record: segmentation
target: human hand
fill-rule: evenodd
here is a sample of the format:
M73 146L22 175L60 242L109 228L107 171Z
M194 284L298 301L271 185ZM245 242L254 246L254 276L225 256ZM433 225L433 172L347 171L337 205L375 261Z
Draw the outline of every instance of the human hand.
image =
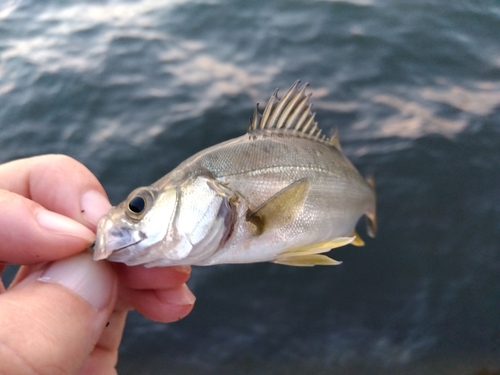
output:
M194 302L194 297L184 283L189 277L190 267L149 269L93 261L89 254L81 253L94 239L93 231L99 219L110 207L103 188L90 171L73 159L59 155L47 155L12 162L0 165L0 206L3 210L0 220L0 273L6 263L23 264L7 291L0 285L0 373L17 374L31 373L44 374L115 374L118 347L121 339L127 310L134 307L148 318L165 322L178 320L190 312Z

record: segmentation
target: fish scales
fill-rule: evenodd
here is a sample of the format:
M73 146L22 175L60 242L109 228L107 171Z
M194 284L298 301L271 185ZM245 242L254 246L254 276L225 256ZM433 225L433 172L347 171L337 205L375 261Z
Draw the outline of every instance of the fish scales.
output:
M373 235L376 229L374 186L363 178L342 152L336 134L330 140L322 135L313 119L304 86L298 89L296 83L280 101L274 94L261 117L255 112L247 134L211 147L194 155L144 191L134 191L127 200L115 208L99 223L95 254L95 258L149 266L182 264L205 265L225 263L244 263L266 261L295 265L336 264L332 259L319 254L356 240L357 235L354 231L357 222L364 213L368 216L369 233ZM130 203L135 199L144 199L144 212L131 212ZM159 206L162 194L171 197L176 203L162 203L166 209ZM163 228L157 224L161 219L166 222Z

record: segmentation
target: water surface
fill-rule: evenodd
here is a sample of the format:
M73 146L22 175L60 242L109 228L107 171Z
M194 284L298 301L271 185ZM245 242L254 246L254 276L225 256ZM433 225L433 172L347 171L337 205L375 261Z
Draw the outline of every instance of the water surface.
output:
M84 163L99 177L115 205L137 186L152 183L196 151L243 133L256 102L265 103L275 88L287 89L297 78L309 82L318 122L328 135L338 126L344 151L362 173L374 173L377 181L380 231L376 240L367 239L365 248L344 247L331 255L344 263L339 267L306 269L266 264L195 267L189 285L198 298L193 312L184 320L169 325L154 323L134 313L129 317L118 364L119 374L436 374L471 375L500 369L500 43L500 4L496 1L262 1L78 1L4 1L0 7L0 162L46 153L65 153Z

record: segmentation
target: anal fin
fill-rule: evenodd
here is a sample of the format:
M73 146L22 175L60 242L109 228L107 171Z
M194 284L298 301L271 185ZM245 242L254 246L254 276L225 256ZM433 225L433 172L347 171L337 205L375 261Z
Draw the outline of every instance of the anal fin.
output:
M350 235L353 237L355 237L353 241L349 244L356 246L361 247L365 245L365 244L361 237L355 231Z
M302 266L309 267L317 265L338 265L342 263L342 262L335 260L324 255L316 254L308 255L288 258L283 258L275 260L274 263L279 264L294 266Z
M336 265L342 263L332 259L324 255L319 255L319 254L330 251L332 249L346 245L352 242L356 237L339 237L332 240L284 251L278 254L277 258L274 261L274 263L298 266L330 265Z

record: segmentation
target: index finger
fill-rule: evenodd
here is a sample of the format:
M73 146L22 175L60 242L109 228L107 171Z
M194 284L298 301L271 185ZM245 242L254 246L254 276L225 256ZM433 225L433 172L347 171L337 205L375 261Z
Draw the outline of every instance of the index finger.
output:
M0 216L0 261L21 264L28 264L63 258L81 251L94 239L93 231L99 218L109 209L110 205L100 184L90 171L76 160L60 155L48 155L15 161L0 166L0 202L3 212Z
M71 218L95 231L97 222L111 207L104 189L95 176L81 163L65 155L43 155L9 162L0 166L0 188L23 196L38 203L47 209Z

